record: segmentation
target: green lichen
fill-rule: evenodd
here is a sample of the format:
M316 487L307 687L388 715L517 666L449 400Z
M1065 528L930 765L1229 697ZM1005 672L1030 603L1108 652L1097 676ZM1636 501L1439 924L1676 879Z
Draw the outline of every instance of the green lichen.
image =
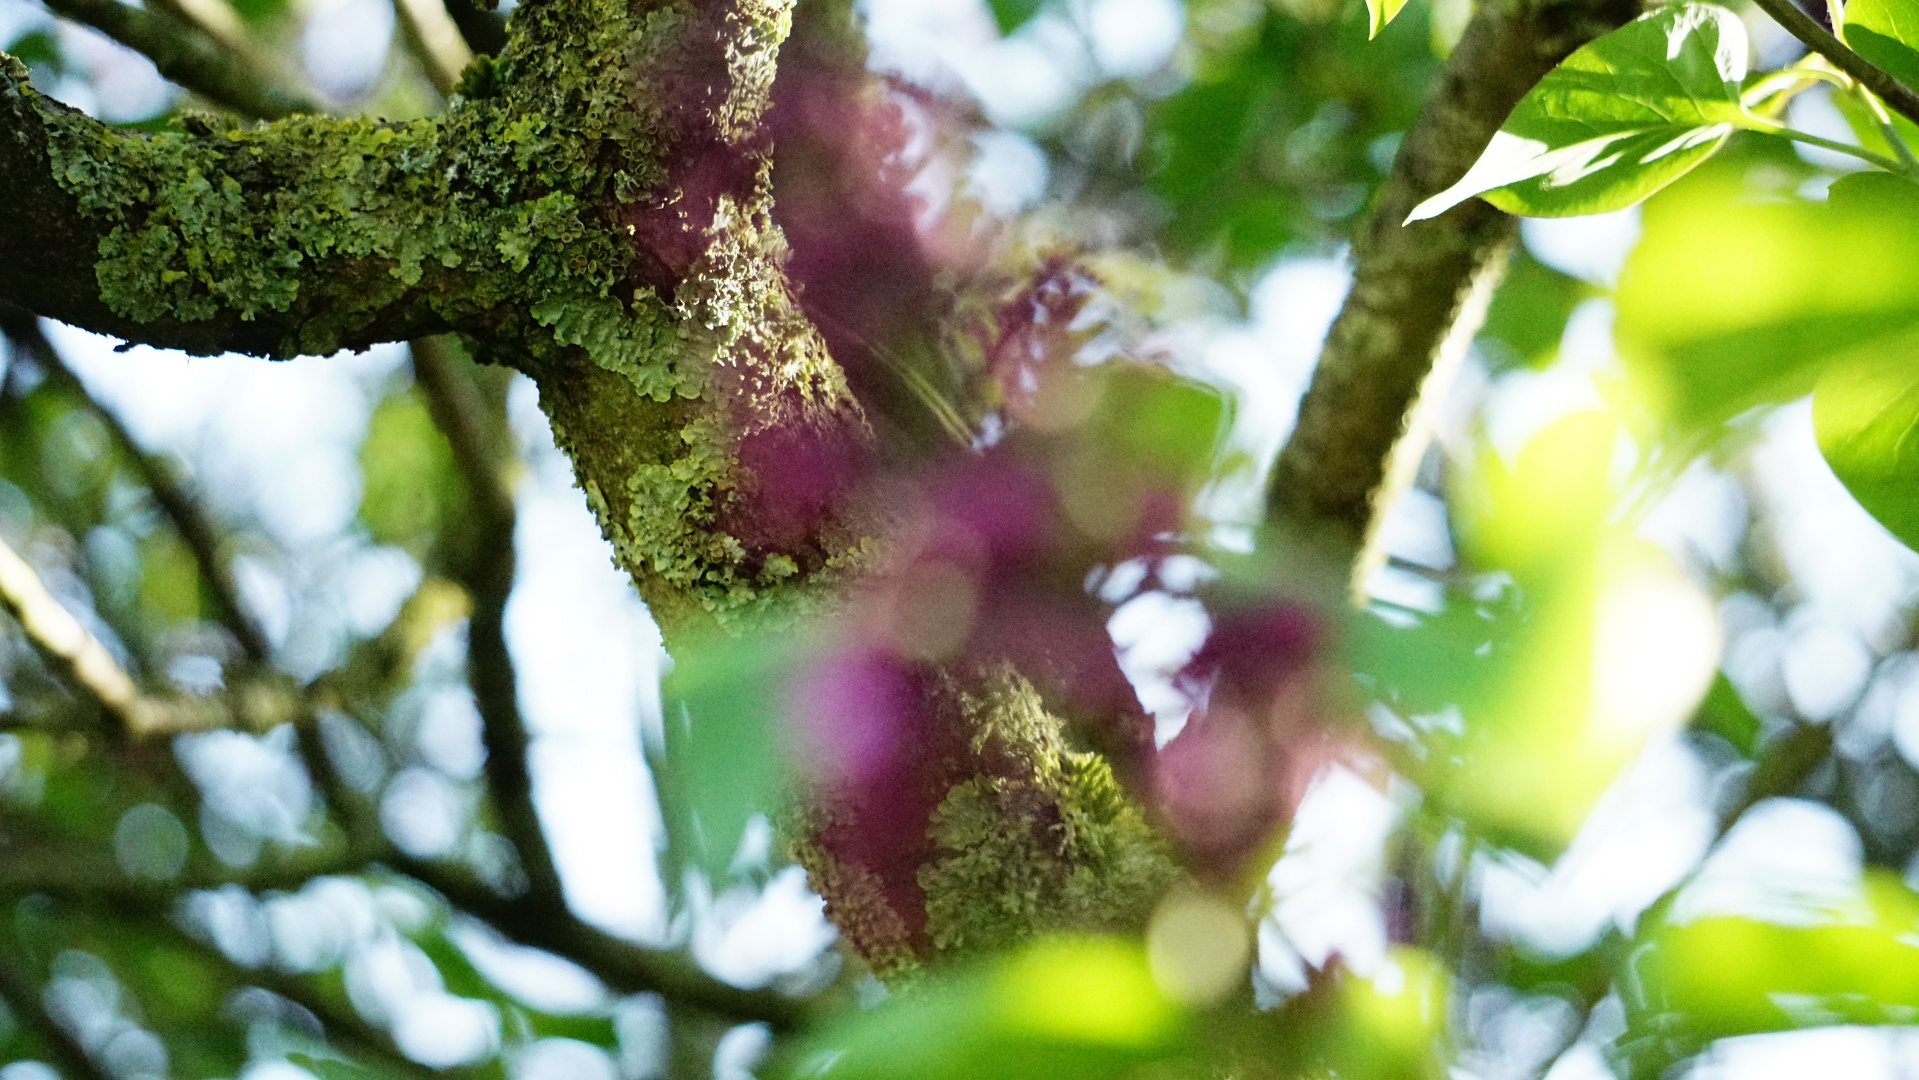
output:
M953 787L935 812L929 832L940 854L918 874L925 895L928 935L941 952L1001 949L1046 933L1128 931L1143 927L1155 903L1181 875L1165 843L1122 792L1103 757L1066 748L1059 719L1047 713L1032 686L1009 670L994 675L983 695L961 695L962 710L974 730L974 752L992 760L1019 763L1016 775L983 772Z
M501 304L540 308L556 323L567 306L603 310L626 273L627 255L603 209L620 162L646 159L649 149L640 126L622 118L627 13L623 0L528 5L501 60L481 62L443 116L401 123L305 116L249 127L214 118L192 117L185 130L151 135L121 134L62 110L43 109L56 179L103 228L96 273L102 298L115 313L140 321L205 321L228 311L249 322L268 312L308 314L280 354L329 350L433 274L418 302L453 325ZM664 312L640 306L618 334L599 333L587 349L630 368L645 366L649 387L678 378L673 351L658 344Z
M542 399L619 559L652 598L662 586L685 593L696 608L721 616L780 607L783 593L818 591L831 571L778 552L754 552L713 524L746 486L733 448L750 431L787 420L791 406L852 411L845 384L791 295L762 151L754 190L722 197L706 245L670 299L633 284L633 237L621 214L634 201L672 204L671 148L680 118L664 102L689 91L676 74L719 47L728 76L711 116L723 138L748 140L768 105L777 49L789 29L791 0L740 0L722 7L617 0L528 0L513 14L507 48L469 68L441 116L402 123L305 116L254 126L203 116L162 135L123 134L53 106L42 108L56 178L103 231L96 271L101 298L115 314L141 322L277 318L289 328L274 354L326 353L363 338L375 320L403 308L420 324L458 327L492 356L515 359L542 384ZM563 400L589 383L565 374L579 356L626 381L637 398L617 411ZM594 431L567 431L574 415L592 411Z

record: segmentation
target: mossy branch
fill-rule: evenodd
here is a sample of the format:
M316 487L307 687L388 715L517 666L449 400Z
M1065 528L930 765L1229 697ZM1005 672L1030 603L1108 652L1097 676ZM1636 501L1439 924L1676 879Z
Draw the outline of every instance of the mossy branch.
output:
M1278 524L1357 548L1377 510L1383 509L1389 456L1408 431L1411 409L1450 336L1461 350L1477 328L1477 315L1464 319L1476 288L1488 292L1515 232L1513 219L1480 200L1470 200L1431 220L1402 224L1413 207L1463 176L1523 95L1576 48L1634 18L1641 8L1637 0L1505 0L1481 4L1397 155L1392 173L1353 241L1354 285L1329 334L1310 388L1300 404L1297 427L1277 461L1271 488L1271 514Z
M283 358L458 331L531 374L604 530L667 630L787 606L855 559L863 535L820 506L817 519L773 535L755 501L779 498L739 463L742 442L795 425L847 444L865 439L864 421L781 269L786 244L771 219L770 147L760 126L791 7L785 0L553 0L517 9L502 54L471 66L441 116L402 123L300 115L253 128L200 117L159 136L117 132L35 93L18 63L0 60L0 205L18 209L0 221L0 295L39 314L142 343L206 353L236 351Z

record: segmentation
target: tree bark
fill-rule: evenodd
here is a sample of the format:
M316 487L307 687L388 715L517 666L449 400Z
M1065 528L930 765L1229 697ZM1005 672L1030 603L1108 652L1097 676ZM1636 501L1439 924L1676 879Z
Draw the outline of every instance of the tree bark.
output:
M1638 16L1639 0L1485 0L1442 70L1438 83L1402 144L1385 186L1353 240L1354 284L1329 334L1311 384L1300 406L1296 429L1279 456L1271 484L1270 516L1287 527L1356 548L1385 500L1380 497L1394 447L1407 435L1411 410L1449 338L1463 351L1484 313L1467 302L1477 290L1489 297L1517 228L1513 218L1474 198L1431 220L1405 224L1412 207L1461 178L1524 94L1576 48ZM1404 456L1416 464L1418 447Z
M400 124L301 116L251 128L203 118L160 136L117 132L37 94L11 57L0 63L0 206L0 296L43 315L135 342L206 354L231 350L281 358L459 331L530 374L607 536L671 639L698 626L801 608L853 561L867 530L846 518L841 486L760 467L813 457L844 461L867 445L864 419L782 271L785 241L771 219L770 144L763 131L777 51L790 21L790 0L534 0L519 10L500 56L472 66L442 116Z

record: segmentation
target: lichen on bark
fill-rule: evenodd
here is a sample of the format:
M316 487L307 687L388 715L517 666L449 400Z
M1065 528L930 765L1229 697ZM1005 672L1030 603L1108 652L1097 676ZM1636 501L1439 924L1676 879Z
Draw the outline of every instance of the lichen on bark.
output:
M1062 720L1046 709L1033 685L1007 666L960 681L951 673L941 674L923 706L945 726L921 752L931 760L925 776L912 780L933 790L921 835L902 856L877 863L865 859L843 830L862 828L864 807L828 792L814 800L793 851L849 943L883 980L910 981L927 963L1000 949L1046 934L1141 931L1164 893L1186 878L1169 844L1117 783L1105 758L1069 747Z
M116 131L33 93L17 63L6 70L6 90L34 113L54 180L99 242L92 277L115 330L146 325L196 351L216 351L193 326L229 322L255 351L282 358L448 329L468 335L477 354L516 365L540 382L543 403L620 561L668 623L770 611L814 596L861 548L858 528L833 528L837 505L814 499L818 540L754 534L755 501L780 495L740 463L741 442L796 422L856 445L865 426L818 334L800 314L782 270L784 242L770 216L769 150L760 131L778 48L790 24L790 0L530 0L514 13L506 48L468 69L441 116L404 122L300 116L251 127L223 117L188 116L181 130L152 135Z

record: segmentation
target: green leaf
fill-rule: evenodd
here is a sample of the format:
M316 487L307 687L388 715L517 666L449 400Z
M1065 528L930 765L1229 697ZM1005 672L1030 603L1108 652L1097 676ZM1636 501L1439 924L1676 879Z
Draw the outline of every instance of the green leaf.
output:
M1842 14L1838 29L1840 37L1860 55L1910 87L1919 87L1919 0L1851 0L1842 6L1834 5L1834 14Z
M1881 354L1854 363L1835 365L1822 376L1814 392L1813 423L1821 453L1839 480L1869 513L1910 548L1919 546L1919 412L1919 332Z
M781 807L792 778L792 748L787 729L787 695L802 659L803 641L795 634L766 633L742 637L719 636L689 642L675 650L675 665L662 687L665 742L658 770L662 804L675 851L706 872L711 880L722 880L734 860L751 819L757 814L774 815Z
M1175 1057L1186 1047L1188 1018L1155 984L1144 950L1137 943L1095 938L1042 940L1008 956L931 975L873 1011L852 1015L809 1039L798 1051L786 1076L822 1080L990 1080L1018 1077L1075 1080L1146 1074L1142 1066Z
M1752 713L1724 673L1718 673L1694 716L1691 726L1693 730L1715 735L1724 740L1743 756L1749 758L1753 757L1760 731L1760 720Z
M423 401L415 393L405 392L386 396L375 409L359 454L364 478L360 515L374 542L407 547L417 558L427 550L443 523L454 514L464 494L449 444L435 425Z
M1710 916L1663 928L1634 957L1635 1027L1665 1035L1704 1039L1836 1024L1908 1024L1919 1009L1919 898L1884 871L1869 871L1861 895L1835 911L1808 911L1797 925L1782 925L1740 917Z
M1663 7L1577 50L1523 98L1482 155L1459 182L1415 207L1407 222L1431 218L1477 194L1507 212L1535 216L1567 216L1605 212L1633 205L1679 178L1717 150L1734 128L1746 123L1740 104L1740 85L1746 74L1748 44L1743 24L1735 14L1716 5L1687 3Z
M1370 18L1369 39L1377 37L1380 32L1404 8L1406 0L1366 0Z
M999 31L1002 36L1011 34L1033 18L1041 8L1043 0L987 0Z
M1722 423L1754 407L1793 400L1810 392L1831 363L1863 364L1913 355L1912 335L1919 330L1919 185L1887 173L1860 173L1833 183L1826 203L1755 198L1740 175L1689 186L1648 206L1641 240L1625 269L1617 295L1616 339L1638 390L1669 438L1687 448L1710 437ZM1835 382L1827 392L1828 431L1861 421L1843 419ZM1883 379L1876 376L1871 393L1889 393Z

